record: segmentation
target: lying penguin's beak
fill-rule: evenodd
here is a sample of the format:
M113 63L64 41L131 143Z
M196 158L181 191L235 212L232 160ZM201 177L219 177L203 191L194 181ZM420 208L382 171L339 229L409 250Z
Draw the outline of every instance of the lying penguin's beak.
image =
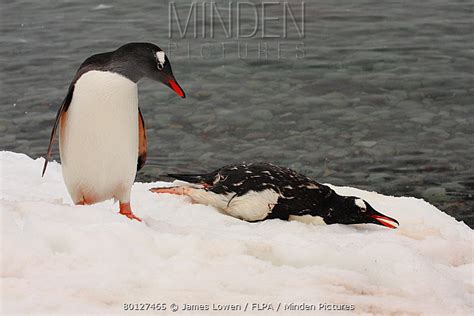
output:
M393 229L398 227L399 226L399 222L396 220L387 216L381 215L370 215L370 217L374 219L376 224L382 225Z
M173 76L169 76L165 79L168 80L163 83L165 84L170 87L170 88L176 92L176 94L183 98L185 98L185 94L184 92L177 82Z

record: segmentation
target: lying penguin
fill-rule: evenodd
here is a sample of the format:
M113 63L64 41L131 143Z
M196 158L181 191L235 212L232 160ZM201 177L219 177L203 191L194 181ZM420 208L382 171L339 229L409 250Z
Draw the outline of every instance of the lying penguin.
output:
M369 223L381 225L391 228L397 228L399 224L397 220L384 215L376 211L369 203L357 197L349 196L339 196L334 190L292 170L267 163L244 164L237 165L229 165L216 170L208 174L196 175L172 174L168 176L193 184L184 186L153 188L149 190L156 193L165 193L189 196L193 202L213 206L237 218L252 222L273 219L289 220L291 216L300 216L309 215L321 218L327 224L358 224Z
M92 204L113 198L119 201L120 213L132 219L141 220L133 214L130 204L131 189L136 173L146 162L147 145L144 120L138 105L138 95L137 82L143 78L148 78L168 86L184 99L185 94L174 78L169 60L159 47L150 43L129 43L113 51L94 55L86 59L79 68L69 87L68 93L59 109L52 130L43 171L44 175L51 152L57 128L60 127L60 153L63 176L70 195L75 204Z

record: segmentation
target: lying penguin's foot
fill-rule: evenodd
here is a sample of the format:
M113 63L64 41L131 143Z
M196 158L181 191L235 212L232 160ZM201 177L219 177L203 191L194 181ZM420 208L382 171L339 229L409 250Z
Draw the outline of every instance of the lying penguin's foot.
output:
M186 188L184 187L173 187L161 188L157 187L159 188L154 188L150 189L151 192L158 193L162 193L178 195L186 195Z
M177 187L162 187L152 188L148 190L152 192L159 194L170 194L182 196L187 196L191 199L191 203L193 204L197 204L197 203L194 198L195 192L194 190L199 190L197 189L184 186L179 186Z
M141 219L134 215L131 209L130 203L121 203L120 201L119 206L120 204L120 209L119 213L133 220L133 219L137 220L141 222Z

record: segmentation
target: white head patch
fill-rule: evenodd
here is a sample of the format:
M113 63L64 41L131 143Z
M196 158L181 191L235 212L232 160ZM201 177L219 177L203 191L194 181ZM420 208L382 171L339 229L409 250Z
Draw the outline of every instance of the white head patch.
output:
M364 201L361 199L355 199L355 204L359 207L363 209L366 209L366 205Z
M158 67L160 70L163 69L165 62L165 53L162 51L157 51L156 54L157 61L158 63Z

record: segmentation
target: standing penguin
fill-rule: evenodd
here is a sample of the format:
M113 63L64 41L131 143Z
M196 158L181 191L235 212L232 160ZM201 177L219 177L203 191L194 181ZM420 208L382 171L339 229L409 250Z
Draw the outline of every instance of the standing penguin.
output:
M367 223L376 224L391 228L397 228L399 224L397 220L377 212L369 203L358 197L346 196L340 196L332 189L292 170L267 163L244 164L225 166L207 174L196 174L192 175L180 174L169 174L174 178L191 183L191 185L153 188L149 191L157 193L165 193L190 196L192 202L214 206L232 216L251 222L273 219L289 220L291 218L310 215L321 220L326 224L360 224Z
M138 106L138 81L143 78L149 78L167 85L181 97L185 97L184 92L174 78L169 60L159 47L150 43L129 43L113 51L94 55L86 59L79 68L60 107L52 130L43 170L43 176L51 156L52 146L58 126L60 130L60 152L62 171L66 186L74 203L80 205L96 203L113 198L119 201L120 213L131 219L141 220L133 214L130 205L131 188L137 172L145 164L147 147L144 119Z

